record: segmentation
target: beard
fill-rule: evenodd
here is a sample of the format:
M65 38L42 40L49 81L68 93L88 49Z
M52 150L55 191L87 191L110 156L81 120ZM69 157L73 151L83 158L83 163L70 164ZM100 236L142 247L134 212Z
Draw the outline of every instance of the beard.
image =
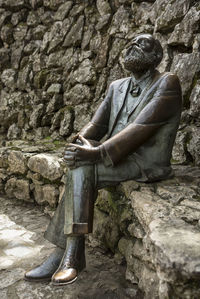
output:
M131 50L128 50L125 56L124 65L125 69L132 72L142 72L147 70L153 67L154 55L153 57L152 53L145 53L140 49L136 47L132 47Z

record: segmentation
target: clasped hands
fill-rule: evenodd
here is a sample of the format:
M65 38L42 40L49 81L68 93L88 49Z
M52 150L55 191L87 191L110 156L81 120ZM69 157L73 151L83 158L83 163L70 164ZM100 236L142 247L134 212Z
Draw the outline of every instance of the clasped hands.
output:
M64 153L64 159L67 165L70 169L73 169L82 166L82 165L93 164L101 160L101 157L100 146L94 146L87 140L86 140L83 136L79 135L72 141L77 143L70 143L66 145Z

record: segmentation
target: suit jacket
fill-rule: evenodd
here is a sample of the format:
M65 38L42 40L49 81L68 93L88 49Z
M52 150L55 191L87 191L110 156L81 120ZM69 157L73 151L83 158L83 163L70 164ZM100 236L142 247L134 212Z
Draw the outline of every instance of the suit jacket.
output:
M170 161L174 142L180 119L182 97L180 84L177 76L170 73L160 73L156 71L151 83L141 94L139 100L136 102L133 101L133 105L127 123L122 131L113 136L112 132L117 123L118 118L123 106L131 79L130 77L114 81L110 86L107 94L104 100L96 112L91 121L80 133L86 138L98 141L107 134L106 141L103 142L101 147L104 163L108 166L114 166L119 163L123 163L123 159L132 158L139 166L144 176L144 181L151 181L161 179L167 177L171 171Z

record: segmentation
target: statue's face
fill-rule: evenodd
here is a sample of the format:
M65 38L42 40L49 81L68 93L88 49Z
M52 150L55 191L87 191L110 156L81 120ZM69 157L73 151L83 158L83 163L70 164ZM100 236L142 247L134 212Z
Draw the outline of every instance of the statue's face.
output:
M152 62L152 55L154 55L154 39L151 35L147 34L143 34L138 36L133 39L131 44L127 50L125 56L125 60L124 65L127 70L132 71L144 71L149 69L153 65Z

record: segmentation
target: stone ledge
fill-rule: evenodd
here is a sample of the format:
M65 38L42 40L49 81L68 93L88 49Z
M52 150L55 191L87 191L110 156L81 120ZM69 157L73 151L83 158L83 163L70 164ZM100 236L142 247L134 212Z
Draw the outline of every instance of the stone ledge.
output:
M127 264L126 277L133 283L137 283L141 289L145 292L144 298L200 298L200 288L199 284L200 274L200 180L200 169L187 166L177 166L175 169L175 177L172 179L150 184L138 183L131 181L121 183L118 187L100 191L96 206L94 229L94 237L90 236L91 245L103 244L107 248L111 249L115 254L117 260L125 258Z

